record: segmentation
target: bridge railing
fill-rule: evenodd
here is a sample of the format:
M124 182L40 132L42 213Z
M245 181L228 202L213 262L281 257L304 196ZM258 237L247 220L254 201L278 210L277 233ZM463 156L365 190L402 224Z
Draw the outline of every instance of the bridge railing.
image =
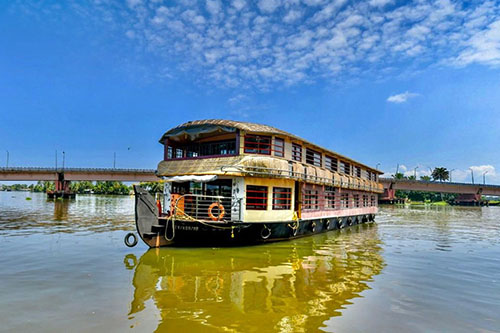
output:
M481 184L477 183L473 184L471 183L449 182L432 181L418 180L401 179L387 178L381 178L383 177L379 178L379 182L384 183L406 183L410 184L414 183L421 184L430 184L445 185L464 186L488 188L493 188L497 189L500 188L500 185L486 184Z
M132 173L151 174L155 174L157 170L151 169L141 169L119 168L64 168L60 167L56 168L44 167L0 167L0 172L54 172L58 173L63 172L88 172L90 173L95 172L124 173Z

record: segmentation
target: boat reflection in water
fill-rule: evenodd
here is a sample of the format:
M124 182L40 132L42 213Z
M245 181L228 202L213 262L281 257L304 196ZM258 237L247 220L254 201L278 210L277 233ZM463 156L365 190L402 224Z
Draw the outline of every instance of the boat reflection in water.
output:
M134 292L129 319L137 322L132 325L138 328L142 325L136 318L149 311L154 303L154 312L160 313L156 331L199 330L219 330L242 331L277 330L289 331L318 330L328 318L341 315L340 311L363 291L370 288L368 284L384 267L376 224L366 224L347 229L285 242L253 247L208 249L186 248L170 248L152 249L143 254L138 261L131 253L124 258L127 269L135 269L133 280Z

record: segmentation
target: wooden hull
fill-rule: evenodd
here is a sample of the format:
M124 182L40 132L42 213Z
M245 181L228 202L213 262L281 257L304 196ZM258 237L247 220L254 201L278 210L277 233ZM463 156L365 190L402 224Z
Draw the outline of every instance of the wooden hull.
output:
M178 246L234 246L258 244L298 238L302 237L345 228L355 225L374 221L375 215L371 214L336 217L294 221L283 221L260 223L233 222L227 223L205 222L186 220L175 218L158 217L158 209L153 197L143 189L137 186L135 188L136 198L136 227L141 238L149 247Z
M173 246L230 246L251 245L293 239L345 228L363 223L369 223L373 221L373 217L361 216L348 217L312 220L308 221L299 221L298 225L298 229L294 229L298 223L294 221L286 222L264 223L233 223L225 224L223 229L218 225L213 225L204 223L189 221L175 220L172 227L172 221L162 224L163 228L158 228L155 235L148 234L143 238L150 247ZM166 231L167 237L172 240L167 241L165 235ZM175 234L172 233L172 228L175 228Z

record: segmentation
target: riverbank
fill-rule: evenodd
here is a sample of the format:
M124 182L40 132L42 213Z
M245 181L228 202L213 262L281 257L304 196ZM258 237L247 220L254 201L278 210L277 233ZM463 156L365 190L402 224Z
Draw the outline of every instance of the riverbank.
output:
M415 201L411 201L404 204L413 205L419 205L436 206L449 206L451 205L447 202L445 201L429 202Z

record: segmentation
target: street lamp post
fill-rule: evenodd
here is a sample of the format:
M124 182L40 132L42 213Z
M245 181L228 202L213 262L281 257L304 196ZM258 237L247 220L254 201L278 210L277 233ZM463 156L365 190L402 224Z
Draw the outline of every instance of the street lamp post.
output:
M65 153L63 150L62 155L63 155L62 164L62 168L64 171L65 163Z
M381 163L377 163L376 166L377 171L378 169L378 168Z
M469 168L471 172L471 176L472 184L474 184L474 177L473 170L470 168Z
M114 152L113 163L113 169L117 168L116 167L116 152Z
M484 173L483 171L483 185L485 185L485 176L488 172L489 171L485 171Z
M6 168L8 168L9 162L9 152L7 149L6 154L7 152L6 164Z
M416 176L416 170L420 167L416 166L414 169L414 175L415 181L417 179Z

